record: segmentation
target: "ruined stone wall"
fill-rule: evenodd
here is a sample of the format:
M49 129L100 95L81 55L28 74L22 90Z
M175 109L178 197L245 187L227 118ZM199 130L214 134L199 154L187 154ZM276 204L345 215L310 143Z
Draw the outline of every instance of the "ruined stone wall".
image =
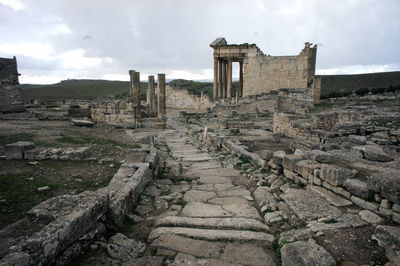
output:
M214 104L206 94L196 95L191 94L185 89L180 88L176 88L166 85L166 102L167 108L181 109L193 109L204 110L210 108L214 106Z
M346 123L351 122L351 123L360 121L361 117L361 115L362 114L351 111L339 111L335 112L323 113L315 114L313 117L313 127L317 129L331 130L335 124L340 123Z
M315 72L316 54L317 48L308 45L296 56L272 56L258 55L254 56L248 55L244 61L244 80L243 78L244 95L252 95L259 94L283 88L310 88L314 81Z
M100 121L108 123L123 124L135 124L134 114L134 110L132 105L133 104L125 101L104 101L106 102L95 103L91 109L91 115L92 119L96 121Z
M25 109L21 99L21 90L17 87L19 84L18 77L17 62L15 57L11 59L7 58L0 58L0 113L8 113L24 111Z
M307 89L279 89L279 90L257 95L249 95L239 99L236 105L236 99L221 99L213 109L214 112L225 111L236 111L242 113L255 113L259 111L266 111L273 112L277 110L291 113L295 113L313 106L313 100Z

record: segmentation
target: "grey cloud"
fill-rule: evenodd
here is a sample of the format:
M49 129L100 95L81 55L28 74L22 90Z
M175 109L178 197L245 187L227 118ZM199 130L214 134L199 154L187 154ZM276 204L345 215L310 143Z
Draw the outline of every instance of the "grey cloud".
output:
M277 55L296 54L302 49L305 41L321 44L318 53L317 68L333 68L349 65L365 65L396 64L400 62L398 47L400 36L400 22L397 18L400 10L400 2L396 0L372 0L368 1L356 0L352 1L344 0L331 1L303 0L279 1L251 0L247 1L233 0L193 0L189 1L175 0L156 1L122 0L115 1L103 0L61 0L57 1L27 0L22 2L26 9L14 12L0 5L0 34L12 42L34 41L51 44L56 54L74 49L84 49L87 56L113 58L113 65L102 65L94 69L88 69L93 75L110 72L123 74L130 68L151 72L179 69L183 70L196 71L212 67L212 49L207 45L217 37L224 36L229 43L256 43L266 54ZM65 23L73 34L44 35L39 33L58 23ZM35 60L39 69L58 65L46 62L42 63ZM32 68L33 61L26 63Z

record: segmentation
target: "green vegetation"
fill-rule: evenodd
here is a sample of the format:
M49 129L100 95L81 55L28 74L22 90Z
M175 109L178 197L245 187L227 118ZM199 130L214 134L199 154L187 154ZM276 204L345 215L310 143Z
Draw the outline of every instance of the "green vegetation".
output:
M337 223L338 221L336 219L332 218L330 219L329 219L325 221L323 222L327 224Z
M88 137L76 138L68 136L64 136L60 137L55 140L62 143L79 144L92 144L107 145L107 144L124 147L125 148L129 148L136 149L141 148L141 146L136 144L131 145L117 142L113 140L109 139L100 138L92 137Z
M353 95L360 96L358 97L364 96L370 93L374 95L386 93L392 93L399 92L400 90L400 85L390 85L390 86L386 88L382 87L364 87L353 90L351 89L343 89L336 91L326 91L321 93L321 99L336 98L341 97L345 97Z
M109 97L113 97L119 99L126 99L129 95L129 89L130 85L128 81L93 80L87 79L68 79L55 84L44 85L34 84L24 84L20 86L24 100L36 99L45 100L83 99L101 99ZM189 80L178 79L168 82L167 84L173 87L187 89L189 93L199 95L202 93L212 96L213 82L201 82ZM141 82L140 85L141 91L140 96L142 101L146 99L146 91L148 86L148 82ZM238 82L232 82L234 92L238 86Z
M6 135L1 135L0 138L0 146L3 146L7 144L13 143L19 141L32 141L34 135L29 133L18 133L20 134Z
M368 122L368 126L369 125L377 127L384 127L396 130L399 129L400 129L400 121L372 121Z
M177 199L175 202L176 205L185 206L187 203L185 200L181 199Z
M5 214L11 214L13 218L17 219L23 216L26 211L27 211L35 205L48 198L48 194L53 194L52 190L59 188L59 184L48 184L42 176L34 177L34 179L31 172L21 172L23 173L3 174L0 175L0 195L2 201L0 204L0 213ZM49 186L51 190L40 193L37 192L38 187ZM28 178L33 178L32 181Z

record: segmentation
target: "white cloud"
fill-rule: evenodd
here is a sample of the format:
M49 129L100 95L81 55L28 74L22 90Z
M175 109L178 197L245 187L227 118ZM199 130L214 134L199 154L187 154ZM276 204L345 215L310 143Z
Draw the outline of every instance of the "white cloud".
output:
M344 66L335 68L325 69L317 69L316 72L317 75L332 75L353 74L372 73L381 72L396 71L400 71L400 65L392 64L389 64L385 65L358 65Z
M0 0L0 4L1 4L5 5L9 7L15 11L18 11L24 8L24 7L19 0Z
M103 58L97 57L89 57L85 56L85 51L82 49L74 49L76 50L72 50L61 53L57 55L57 59L61 60L61 65L67 69L83 69L94 68L100 66L104 64L110 64L112 63L112 59L107 57Z
M16 43L6 42L2 41L4 42L0 42L0 53L7 55L24 55L29 56L35 58L40 58L45 59L50 57L53 52L53 50L50 44L45 44L37 42L30 42Z

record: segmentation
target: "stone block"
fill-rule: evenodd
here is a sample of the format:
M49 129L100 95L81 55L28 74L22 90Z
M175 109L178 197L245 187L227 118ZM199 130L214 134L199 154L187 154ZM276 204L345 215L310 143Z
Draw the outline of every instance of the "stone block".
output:
M378 211L378 205L370 202L368 202L360 198L355 196L351 196L351 201L356 205L363 209L364 209L376 212Z
M35 148L28 150L24 151L24 159L29 160L36 160L36 156L40 153L41 149L39 148Z
M275 152L274 152L272 161L274 161L272 162L278 165L281 165L282 166L283 159L286 154L284 151L277 151Z
M349 135L348 138L350 142L358 145L365 145L366 143L366 138L365 136L355 135Z
M367 160L374 161L383 162L387 162L393 160L393 158L388 154L383 151L379 146L365 145L363 146L356 146L352 147L352 150L356 152L363 158Z
M108 225L112 227L118 227L122 225L126 214L132 211L140 194L144 189L147 184L152 179L151 171L148 163L134 163L130 164L123 164L116 174L114 176L107 187L103 190L111 196L110 208L107 214L108 221Z
M366 199L368 199L369 195L369 191L367 182L362 181L357 179L348 179L344 181L344 186L348 191L357 196Z
M391 170L374 173L368 176L367 177L368 188L373 191L379 193L383 197L395 203L400 204L400 177L398 174L398 170L392 168Z
M398 203L394 204L393 203L392 210L396 212L400 212L400 204L396 204Z
M342 167L331 165L324 164L321 167L320 179L324 180L334 186L339 186L343 185L344 181L347 179L352 177L353 175L352 171L348 169Z
M4 152L7 160L13 160L15 159L19 160L24 159L24 152L31 149L35 148L35 147L34 143L26 141L18 141L18 142L5 145L4 148Z
M285 155L283 158L282 164L284 169L291 170L289 171L294 171L294 166L296 162L302 160L303 158L303 156L299 155Z
M260 150L256 152L260 157L262 159L268 161L272 159L274 154L274 152L269 150Z
M334 258L322 247L315 243L311 242L301 241L291 243L284 245L281 250L282 258L282 266L295 266L299 265L318 266L335 266L336 262Z
M343 196L348 199L352 198L351 197L351 193L340 187L333 187L332 191L333 190L336 193Z
M308 157L310 160L314 160L320 163L328 163L332 162L333 156L330 154L326 152L319 150L313 150L307 153Z

